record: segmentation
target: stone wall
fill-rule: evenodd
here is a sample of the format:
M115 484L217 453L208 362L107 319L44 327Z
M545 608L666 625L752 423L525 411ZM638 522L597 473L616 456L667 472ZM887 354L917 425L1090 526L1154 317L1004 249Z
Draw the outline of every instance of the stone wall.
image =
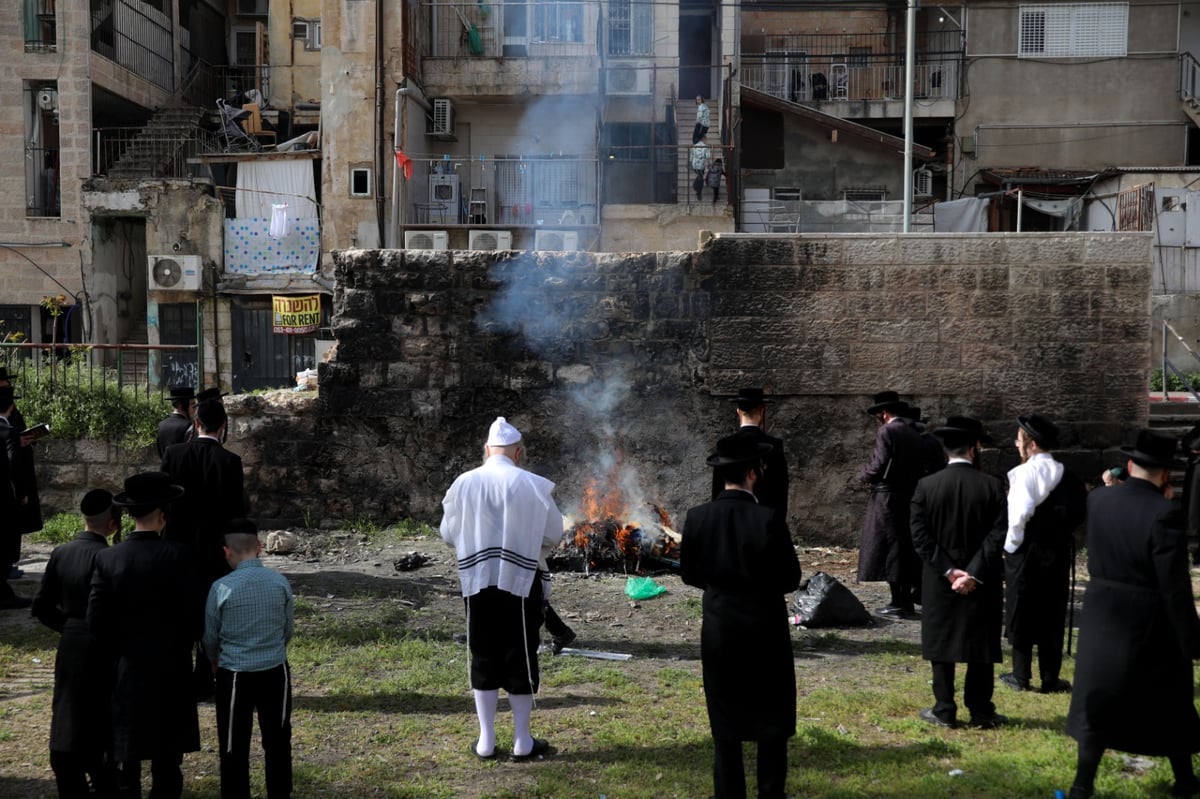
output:
M659 507L679 526L687 507L707 499L710 475L703 461L718 437L733 430L731 395L742 385L764 385L774 397L767 426L785 440L792 484L789 521L798 537L811 543L854 543L867 495L856 475L873 442L874 424L863 412L873 392L895 388L937 422L956 412L985 419L999 446L985 454L984 469L1000 474L1014 463L1015 415L1037 411L1057 419L1064 429L1065 461L1089 478L1120 458L1112 450L1146 424L1150 320L1150 240L1145 234L979 235L718 236L697 252L639 254L346 251L336 254L335 326L337 358L320 367L320 396L287 393L226 398L231 414L230 447L244 456L249 490L260 520L327 526L369 515L382 523L410 517L437 522L441 499L456 474L478 464L487 427L495 416L504 415L526 433L529 467L555 480L563 510L576 514L590 482L627 503L629 520L655 519Z

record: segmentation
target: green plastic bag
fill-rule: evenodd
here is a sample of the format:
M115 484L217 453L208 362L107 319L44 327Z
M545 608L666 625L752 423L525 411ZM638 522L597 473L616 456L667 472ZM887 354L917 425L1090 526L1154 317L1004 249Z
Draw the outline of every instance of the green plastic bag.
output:
M468 31L468 53L476 56L484 54L484 47L480 32L474 24L470 24Z
M636 600L643 600L652 598L666 592L667 588L655 582L652 578L642 577L628 577L624 593L630 598Z

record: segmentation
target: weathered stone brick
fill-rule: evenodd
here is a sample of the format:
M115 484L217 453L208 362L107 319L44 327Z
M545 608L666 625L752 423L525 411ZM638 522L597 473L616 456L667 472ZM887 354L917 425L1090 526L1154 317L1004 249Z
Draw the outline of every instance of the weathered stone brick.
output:
M864 341L917 342L938 342L938 322L934 320L910 319L898 319L896 320L864 320L862 324L862 337Z
M1078 236L1066 236L1051 234L1024 233L1019 235L1005 237L1005 247L1008 262L1016 264L1057 264L1080 263L1083 258L1083 244Z
M900 262L897 254L899 236L884 236L873 237L848 236L840 237L842 247L842 259L844 264L856 266L861 265L885 265Z
M1150 232L1129 232L1127 233L1096 235L1087 235L1083 236L1084 258L1087 263L1096 264L1144 264L1149 262L1151 249L1154 239L1154 234Z
M849 344L849 366L854 370L867 369L888 369L898 367L904 345L897 343L864 341Z
M961 264L961 246L958 240L932 235L911 235L899 237L896 262L941 265L954 265Z

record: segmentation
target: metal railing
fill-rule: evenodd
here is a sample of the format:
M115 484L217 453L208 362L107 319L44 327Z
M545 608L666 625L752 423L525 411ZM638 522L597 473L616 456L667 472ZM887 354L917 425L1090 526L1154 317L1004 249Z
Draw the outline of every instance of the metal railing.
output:
M146 3L134 3L129 0L91 0L91 44L92 50L167 91L174 91L173 41L172 26L169 16Z
M597 51L596 34L601 4L593 0L589 2L523 2L496 4L469 2L433 2L423 4L428 8L431 28L430 57L530 57L595 55Z
M189 131L179 130L175 131L150 128L94 128L93 177L180 178L198 178L206 176L206 172L195 160L198 155L220 151L220 147L217 137L213 132L198 128Z
M34 147L27 144L25 149L26 157L26 215L34 217L60 217L60 187L58 167L59 161L59 148Z
M183 345L28 343L0 342L0 362L20 379L31 375L40 381L62 382L63 386L85 386L90 389L113 388L120 390L130 389L146 397L165 394L170 385L199 385L197 345Z
M55 0L22 0L22 16L24 39L24 48L26 52L50 52L57 49L57 32Z
M799 199L787 200L777 198L764 201L743 201L742 231L774 233L848 233L855 232L878 233L903 232L904 202L897 200L862 201L852 200L809 201ZM931 231L933 224L932 205L914 209L912 224L914 230Z
M1178 89L1180 99L1185 101L1194 98L1200 97L1200 62L1189 52L1179 54L1179 85Z
M1170 390L1170 377L1174 376L1182 383L1186 391L1191 394L1194 400L1200 402L1200 393L1196 390L1200 387L1192 385L1189 376L1174 364L1168 357L1169 344L1172 336L1198 366L1200 363L1200 355L1192 349L1167 320L1162 320L1162 352L1161 361L1162 395L1163 402L1169 400Z

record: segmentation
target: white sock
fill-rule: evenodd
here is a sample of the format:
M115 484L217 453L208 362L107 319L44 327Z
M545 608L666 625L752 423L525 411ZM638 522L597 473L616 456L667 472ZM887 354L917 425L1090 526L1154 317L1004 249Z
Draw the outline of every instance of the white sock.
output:
M477 715L480 727L480 735L475 748L478 755L483 756L489 756L494 753L495 743L495 720L497 712L499 690L473 690Z
M513 712L513 755L522 756L529 754L533 748L533 738L530 732L530 722L533 704L533 694L526 694L514 695L508 694L508 700Z

